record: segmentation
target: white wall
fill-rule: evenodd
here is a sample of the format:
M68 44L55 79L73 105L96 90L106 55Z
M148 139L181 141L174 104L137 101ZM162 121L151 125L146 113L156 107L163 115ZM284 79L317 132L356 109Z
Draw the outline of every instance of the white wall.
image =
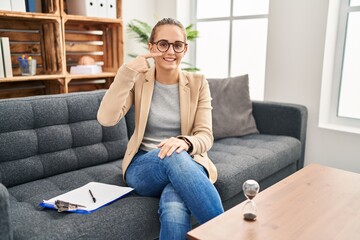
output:
M306 149L305 160L305 164L316 163L360 173L360 135L324 129L318 127L320 98L324 50L328 5L328 0L270 0L266 77L265 86L265 100L274 101L297 103L307 106L309 112Z
M132 59L127 54L144 54L146 51L140 43L138 43L136 39L131 36L126 27L129 22L134 19L140 20L146 22L152 26L156 23L156 19L154 17L155 9L156 5L155 4L156 0L122 0L122 12L124 28L123 33L124 31L124 61L127 62Z

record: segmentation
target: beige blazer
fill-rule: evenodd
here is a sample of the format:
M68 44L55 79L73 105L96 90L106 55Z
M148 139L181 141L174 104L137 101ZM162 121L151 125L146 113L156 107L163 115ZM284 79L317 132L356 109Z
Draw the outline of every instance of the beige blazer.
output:
M112 126L119 122L126 114L134 103L135 107L135 130L129 141L125 155L122 164L122 168L124 179L127 168L140 146L144 135L154 87L155 77L155 68L153 67L145 74L136 72L124 65L119 68L113 83L105 94L98 111L97 118L100 124L104 126ZM179 93L180 101L181 135L187 138L193 144L193 149L191 153L195 161L202 165L207 171L211 182L214 183L217 178L217 171L215 166L208 157L206 152L212 147L213 141L211 108L211 97L208 83L203 75L185 72L179 70Z

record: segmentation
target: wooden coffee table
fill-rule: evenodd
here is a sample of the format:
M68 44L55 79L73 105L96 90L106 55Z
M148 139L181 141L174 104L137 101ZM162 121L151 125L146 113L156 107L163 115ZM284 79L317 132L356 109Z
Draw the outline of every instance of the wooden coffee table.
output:
M253 222L243 220L243 216L242 211L244 202L230 209L221 215L194 229L188 233L188 239L216 240L235 239L257 240L270 239L282 240L306 239L360 239L360 174L323 166L316 164L311 164L270 187L257 195L254 200L258 208L257 220ZM243 183L239 183L239 188L242 184Z

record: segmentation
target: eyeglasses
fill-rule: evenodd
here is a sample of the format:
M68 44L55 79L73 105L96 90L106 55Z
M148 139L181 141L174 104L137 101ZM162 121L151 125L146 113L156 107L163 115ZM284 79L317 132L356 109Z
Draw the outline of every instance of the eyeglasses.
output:
M166 40L160 40L156 42L152 42L152 44L156 44L157 48L160 52L167 52L170 47L170 45L172 45L174 52L178 53L182 53L185 49L185 48L188 44L184 42L180 41L175 41L174 43L170 43Z

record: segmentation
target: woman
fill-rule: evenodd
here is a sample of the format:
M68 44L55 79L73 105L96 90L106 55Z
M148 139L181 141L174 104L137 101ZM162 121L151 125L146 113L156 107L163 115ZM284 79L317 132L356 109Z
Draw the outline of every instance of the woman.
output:
M186 33L184 28L180 22L169 18L165 18L158 22L153 29L148 44L149 53L139 57L119 68L114 81L102 100L98 113L98 121L105 126L114 125L122 119L131 107L135 104L135 129L127 148L122 165L123 175L128 185L134 188L137 193L143 196L160 197L159 215L161 224L160 239L186 239L186 233L191 229L190 217L191 213L197 220L201 224L222 213L223 209L219 195L212 183L216 182L217 175L216 168L207 156L206 152L211 148L213 142L211 112L211 99L208 83L202 75L182 72L179 67L181 61L188 49ZM154 58L155 67L149 67L148 58Z

